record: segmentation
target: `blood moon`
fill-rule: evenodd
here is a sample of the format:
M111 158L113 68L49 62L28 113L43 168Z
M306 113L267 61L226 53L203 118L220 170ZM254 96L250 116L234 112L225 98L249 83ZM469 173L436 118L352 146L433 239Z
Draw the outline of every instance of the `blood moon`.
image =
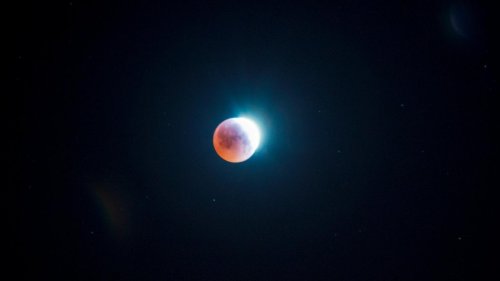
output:
M250 119L242 117L232 118L227 119L218 125L213 136L213 143L216 153L223 159L229 162L236 163L242 162L250 158L258 147L260 143L260 132L258 126Z

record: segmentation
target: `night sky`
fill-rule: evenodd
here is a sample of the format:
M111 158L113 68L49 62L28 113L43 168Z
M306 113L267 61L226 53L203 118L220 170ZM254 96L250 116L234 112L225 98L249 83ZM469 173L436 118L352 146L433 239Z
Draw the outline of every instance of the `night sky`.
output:
M497 223L492 193L498 146L493 140L498 101L492 4L475 1L354 1L315 2L171 1L146 2L62 1L21 2L11 9L15 19L5 26L15 33L15 49L10 55L14 80L15 112L12 119L15 159L9 183L16 191L15 206L7 210L14 220L13 261L18 268L14 280L474 280L483 280L497 267L498 257L491 257L493 229ZM219 122L237 116L249 116L260 126L263 136L260 147L250 159L240 164L227 163L214 152L212 135Z

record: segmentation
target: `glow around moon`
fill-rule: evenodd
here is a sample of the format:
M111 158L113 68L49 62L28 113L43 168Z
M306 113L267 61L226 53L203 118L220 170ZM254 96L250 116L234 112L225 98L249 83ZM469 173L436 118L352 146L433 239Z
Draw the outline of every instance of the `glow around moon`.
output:
M259 146L261 138L260 130L259 129L255 122L250 119L242 117L231 118L224 121L217 126L213 136L213 144L216 152L221 158L229 162L236 163L245 161L251 157Z

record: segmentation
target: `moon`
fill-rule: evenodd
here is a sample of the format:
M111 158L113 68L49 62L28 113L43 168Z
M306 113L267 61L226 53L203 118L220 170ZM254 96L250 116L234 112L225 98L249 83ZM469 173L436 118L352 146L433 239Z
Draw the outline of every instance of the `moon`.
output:
M226 161L233 163L237 163L245 161L251 157L259 146L261 137L259 129L255 122L250 119L242 117L235 118L229 118L220 123L215 130L213 137L213 145L217 154Z

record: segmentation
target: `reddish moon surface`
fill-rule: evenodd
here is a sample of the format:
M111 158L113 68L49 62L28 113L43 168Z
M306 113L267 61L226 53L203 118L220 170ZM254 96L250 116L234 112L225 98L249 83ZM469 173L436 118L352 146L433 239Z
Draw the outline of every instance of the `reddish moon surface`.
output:
M260 142L260 133L256 124L250 119L239 117L241 118L231 118L224 121L217 126L213 136L213 144L216 152L221 158L229 162L235 163L242 162L250 158L254 153Z

